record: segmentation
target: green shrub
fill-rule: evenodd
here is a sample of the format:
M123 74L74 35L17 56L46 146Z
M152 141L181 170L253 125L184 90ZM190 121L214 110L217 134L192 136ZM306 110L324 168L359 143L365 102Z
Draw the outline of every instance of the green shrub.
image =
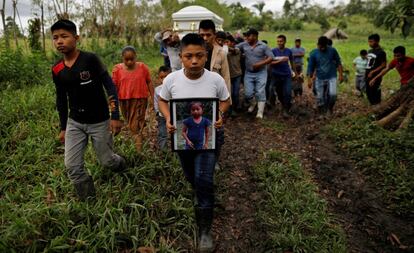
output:
M21 88L25 86L44 84L51 77L50 64L45 57L45 56L39 53L27 54L23 53L21 49L13 50L7 50L4 48L0 48L0 90L11 88Z

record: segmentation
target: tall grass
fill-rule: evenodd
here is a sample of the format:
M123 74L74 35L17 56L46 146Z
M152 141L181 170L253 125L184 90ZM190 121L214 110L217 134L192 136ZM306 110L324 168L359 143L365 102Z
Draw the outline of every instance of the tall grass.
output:
M121 136L115 139L115 149L130 161L131 167L126 173L114 174L100 167L91 148L86 153L86 167L93 177L97 188L97 201L93 203L79 203L74 196L73 189L66 175L63 162L63 149L56 139L58 128L58 121L54 106L54 87L49 84L17 90L2 91L0 103L1 140L0 145L0 167L3 175L0 180L0 252L31 252L64 250L70 252L80 250L92 252L112 252L125 248L144 246L153 246L164 252L172 252L180 249L177 241L191 240L193 225L192 204L189 187L185 182L177 161L170 156L160 157L148 150L140 156L136 154L133 143Z

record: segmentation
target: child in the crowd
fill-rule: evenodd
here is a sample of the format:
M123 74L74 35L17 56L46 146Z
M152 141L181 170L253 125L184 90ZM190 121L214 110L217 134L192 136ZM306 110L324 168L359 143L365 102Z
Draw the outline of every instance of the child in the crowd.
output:
M165 66L161 66L158 71L157 79L156 79L154 83L155 87L154 96L154 110L156 114L157 126L158 130L157 141L157 146L159 150L166 150L167 148L167 144L168 136L166 126L166 121L162 114L160 113L158 105L158 102L161 90L163 86L162 83L166 76L171 73L171 68Z
M303 85L304 79L303 70L304 62L305 50L301 45L301 39L296 37L295 42L295 46L291 48L295 65L297 75L295 75L293 79L292 86L293 91L296 101L303 93Z
M223 123L223 115L228 109L230 105L230 96L224 80L219 74L210 71L204 68L208 57L207 48L206 43L199 34L189 33L182 38L181 43L181 52L180 56L183 63L184 69L172 73L166 77L161 93L159 103L159 108L162 114L168 119L170 118L170 112L168 103L170 99L187 98L219 98L219 117L214 126L217 129L222 127ZM187 179L192 186L197 198L195 205L195 212L198 229L199 240L198 249L201 252L209 252L213 250L213 239L210 232L213 220L214 196L214 171L216 160L216 155L214 151L209 151L187 150L178 153L182 168ZM170 121L167 121L167 129L170 134L176 132L176 126L172 125Z
M153 97L153 87L149 69L144 63L135 61L137 56L135 48L131 46L127 46L122 51L122 58L123 62L114 66L112 76L114 82L117 88L121 111L124 118L128 123L128 125L133 137L137 151L140 152L142 148L143 140L143 130L145 126L145 117L149 96Z
M51 29L54 47L64 56L52 67L53 78L56 88L56 97L57 109L59 113L60 125L61 130L59 136L60 141L65 144L65 165L70 179L73 183L79 199L83 201L95 197L95 189L92 177L87 172L84 167L84 154L90 137L98 159L104 167L117 171L125 169L125 160L113 152L112 139L112 134L119 134L123 123L119 120L118 101L116 90L111 78L98 57L94 54L77 49L78 36L76 25L68 20L60 20L52 25Z
M227 55L229 50L228 46L226 42L227 42L227 35L226 33L222 31L218 31L217 33L216 31L215 40L216 44L220 46L223 50L226 55Z
M229 67L231 82L231 88L232 110L233 108L232 113L236 110L240 109L239 96L240 98L240 86L242 74L241 61L241 50L235 47L236 43L235 39L232 35L228 35L227 37L229 49L229 53L227 54L228 64L229 62Z
M211 121L203 116L203 104L200 102L192 102L190 105L190 109L191 117L186 118L183 122L182 135L186 141L185 146L187 150L199 150L208 148L209 132L209 128L211 125Z
M368 62L367 55L367 50L361 50L360 52L360 56L356 57L353 61L353 65L356 71L355 76L355 85L356 89L359 93L360 96L363 96L363 94L366 88L365 78L365 74Z

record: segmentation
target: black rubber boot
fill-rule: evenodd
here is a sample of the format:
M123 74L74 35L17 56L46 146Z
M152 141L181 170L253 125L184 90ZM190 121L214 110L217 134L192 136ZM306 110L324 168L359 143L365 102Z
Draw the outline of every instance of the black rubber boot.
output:
M76 192L80 201L92 200L93 199L97 196L96 195L94 184L91 176L88 176L86 180L76 183L74 185Z
M116 173L120 173L125 171L127 168L126 160L121 156L120 155L120 160L118 166L113 168L111 168L111 171Z
M198 230L198 252L203 253L209 253L213 251L214 250L213 239L211 233L211 229L213 218L213 208L199 208L195 207L195 211Z

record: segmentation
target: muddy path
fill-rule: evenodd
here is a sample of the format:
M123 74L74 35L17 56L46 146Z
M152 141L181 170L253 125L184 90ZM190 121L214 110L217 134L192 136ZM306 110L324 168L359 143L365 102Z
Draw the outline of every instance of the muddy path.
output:
M275 143L269 143L269 140L276 138L275 134L262 127L262 125L249 115L246 115L230 121L226 130L226 143L221 156L220 163L221 168L216 174L216 181L218 205L216 209L215 219L213 227L213 233L215 236L216 252L263 252L260 247L260 241L265 233L261 229L256 221L256 211L262 196L257 190L256 183L254 180L253 167L264 152L271 148L276 148Z
M326 199L329 205L329 210L346 233L348 252L414 252L414 217L399 216L388 209L381 199L380 191L370 184L365 177L344 152L336 148L333 142L321 132L321 128L331 120L335 120L355 112L361 112L366 106L358 99L348 94L341 94L336 107L336 111L333 117L329 119L318 119L313 110L314 102L313 97L307 89L303 99L294 106L291 119L282 119L279 106L272 110L268 110L265 116L266 120L258 123L251 115L243 114L236 118L229 120L226 126L226 140L220 161L222 169L217 174L216 181L218 198L221 206L217 210L213 230L216 241L216 252L262 252L260 246L260 240L263 233L255 221L255 210L259 202L261 193L256 191L252 168L263 153L272 148L278 149L285 152L295 153L300 159L303 165L313 176L322 197ZM266 126L265 122L278 122L284 125L283 130L275 131Z

